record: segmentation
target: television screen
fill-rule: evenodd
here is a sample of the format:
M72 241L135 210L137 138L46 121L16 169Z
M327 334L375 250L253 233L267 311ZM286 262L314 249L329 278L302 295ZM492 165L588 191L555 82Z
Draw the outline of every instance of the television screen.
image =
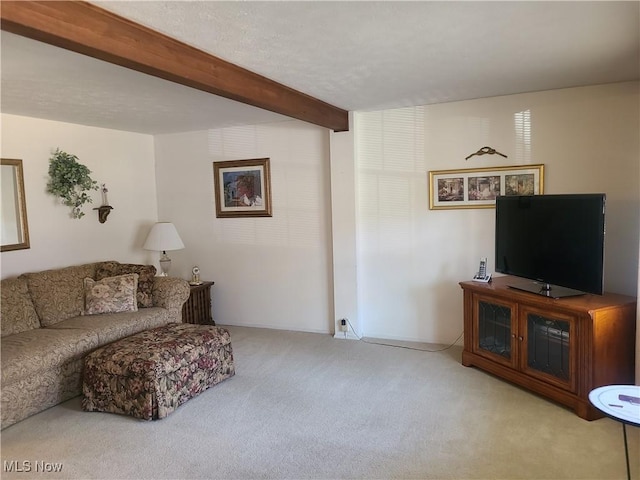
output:
M515 282L512 286L555 298L586 293L603 294L605 218L605 194L564 194L562 195L501 196L496 199L496 240L495 247L496 271L515 276L533 280L535 282Z

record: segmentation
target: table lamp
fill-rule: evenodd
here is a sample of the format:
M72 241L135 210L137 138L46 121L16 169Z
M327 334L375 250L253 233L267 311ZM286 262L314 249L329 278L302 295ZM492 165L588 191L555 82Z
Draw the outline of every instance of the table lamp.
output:
M143 246L143 249L162 252L159 262L162 271L160 276L167 276L171 265L171 259L167 256L166 251L183 249L184 245L174 225L169 222L158 222L151 229Z

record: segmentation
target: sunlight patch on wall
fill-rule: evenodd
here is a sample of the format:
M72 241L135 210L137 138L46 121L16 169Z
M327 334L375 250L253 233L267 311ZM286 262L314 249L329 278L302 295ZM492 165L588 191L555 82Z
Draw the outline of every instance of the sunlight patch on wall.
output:
M531 162L531 112L530 110L523 110L525 111L518 112L514 114L514 126L516 137L516 159L518 163L526 164Z
M209 154L223 157L215 160L234 160L256 158L254 153L260 150L260 146L258 142L258 137L256 130L260 127L252 125L250 126L235 127L213 130L209 130L208 137Z
M426 166L424 150L424 107L413 107L379 112L367 112L359 114L356 129L358 181L359 243L362 254L410 248L414 228L413 224L416 190L425 184Z
M414 172L426 170L424 155L424 107L411 107L377 112L369 112L359 113L357 126L358 158L358 168L400 172Z
M447 105L435 105L425 110L425 135L424 142L427 147L425 151L425 158L428 166L427 170L452 168L451 164L463 159L470 153L485 145L491 145L492 132L495 125L491 118L483 115L473 114L464 110L445 113Z

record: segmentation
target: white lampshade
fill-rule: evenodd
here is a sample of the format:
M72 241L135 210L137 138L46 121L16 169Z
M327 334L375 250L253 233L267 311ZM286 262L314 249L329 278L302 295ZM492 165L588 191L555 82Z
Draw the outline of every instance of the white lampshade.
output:
M155 224L151 229L143 246L143 249L157 251L161 251L160 264L162 273L161 276L167 276L171 265L171 259L167 256L166 251L183 249L184 245L174 225L168 222L161 222Z
M143 246L143 249L147 250L160 251L176 250L183 249L184 245L174 225L169 222L158 222L151 229Z

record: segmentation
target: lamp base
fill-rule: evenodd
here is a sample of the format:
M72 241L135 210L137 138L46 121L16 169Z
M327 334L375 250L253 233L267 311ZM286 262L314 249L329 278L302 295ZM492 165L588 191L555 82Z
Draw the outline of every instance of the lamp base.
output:
M159 261L161 270L161 272L158 276L167 276L171 266L171 259L167 256L166 252L163 251Z

